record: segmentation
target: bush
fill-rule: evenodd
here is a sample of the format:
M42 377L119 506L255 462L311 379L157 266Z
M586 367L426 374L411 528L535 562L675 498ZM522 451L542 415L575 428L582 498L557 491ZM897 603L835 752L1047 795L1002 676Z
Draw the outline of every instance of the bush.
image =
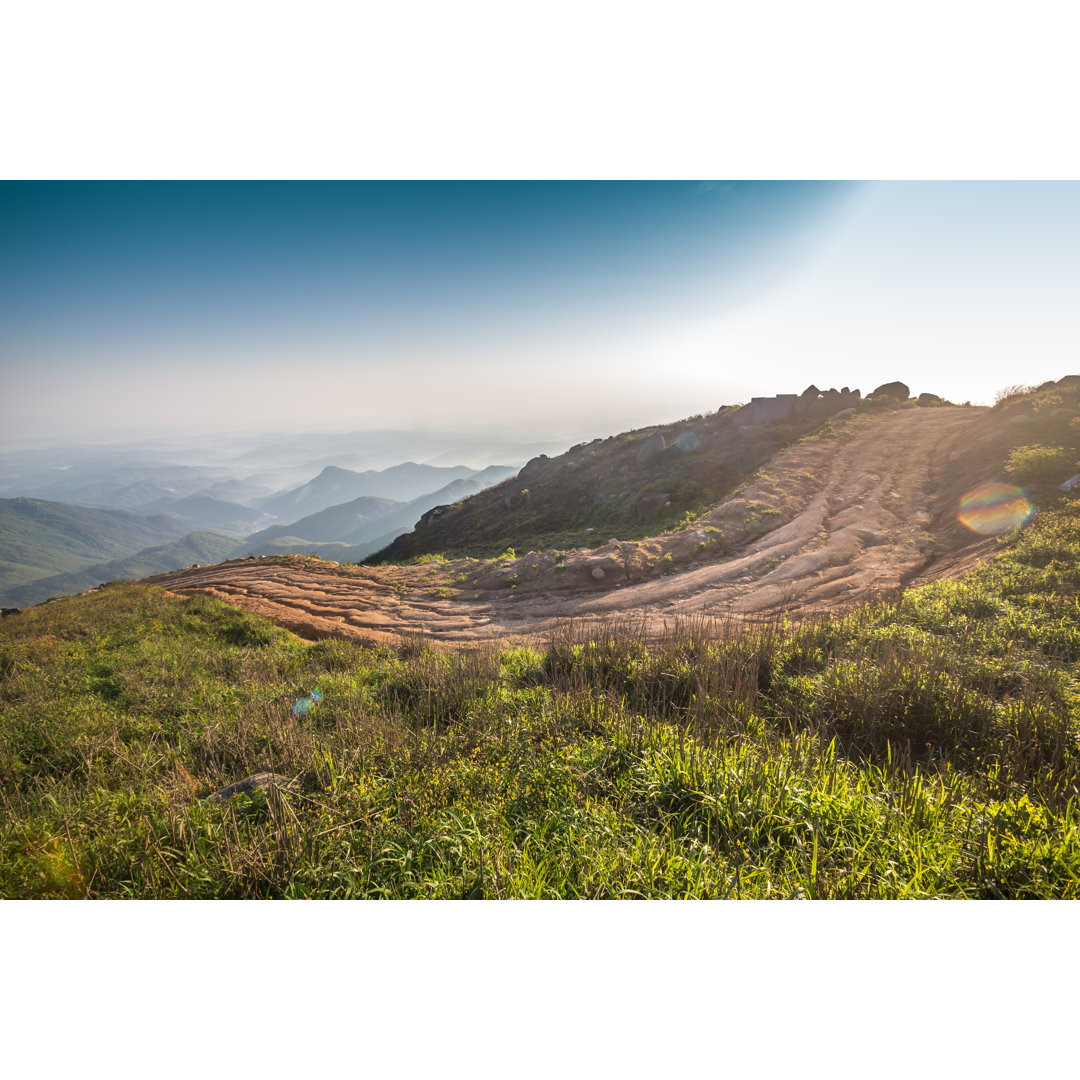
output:
M1009 474L1022 483L1034 484L1055 482L1070 472L1075 466L1073 455L1060 446L1033 445L1018 447L1011 452L1005 468Z

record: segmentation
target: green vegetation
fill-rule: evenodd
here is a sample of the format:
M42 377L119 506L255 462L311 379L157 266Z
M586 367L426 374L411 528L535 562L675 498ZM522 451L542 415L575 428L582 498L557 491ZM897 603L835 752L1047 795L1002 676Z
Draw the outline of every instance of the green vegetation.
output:
M1075 897L1080 877L1080 501L1064 500L964 581L934 584L847 616L796 627L688 624L668 641L648 645L634 628L614 626L586 641L567 626L542 645L448 654L415 637L394 648L367 649L334 639L308 645L267 622L205 598L176 599L147 586L126 584L37 608L0 623L0 896L131 897ZM292 778L292 787L211 803L203 797L250 774L269 771ZM317 687L323 700L296 718L291 703Z
M184 530L176 519L163 516L145 517L123 510L97 509L29 498L0 499L0 589L5 605L33 603L62 591L58 589L34 598L8 596L20 586L55 575L74 573L110 560L130 556L146 548L175 540ZM92 584L109 579L98 576Z
M56 596L68 595L94 588L102 583L121 579L134 580L197 563L208 564L224 560L235 546L233 539L209 532L194 532L172 543L146 549L128 557L90 566L79 571L37 579L31 584L11 589L4 596L6 604L12 606L33 605Z
M1010 453L1005 470L1022 484L1039 485L1054 482L1076 466L1075 453L1070 453L1060 446L1048 446L1036 444L1016 448Z

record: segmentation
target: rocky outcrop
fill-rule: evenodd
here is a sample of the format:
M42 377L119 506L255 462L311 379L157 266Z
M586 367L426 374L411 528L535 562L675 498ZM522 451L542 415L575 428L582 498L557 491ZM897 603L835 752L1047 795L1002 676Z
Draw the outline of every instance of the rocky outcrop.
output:
M823 392L811 383L800 395L790 394L780 394L769 398L761 397L752 398L750 402L731 414L732 421L740 433L748 434L760 427L792 421L811 419L824 419L841 411L856 407L861 401L861 392L844 387L841 391L831 388Z
M910 391L907 385L899 381L895 381L889 383L883 384L873 391L870 397L876 399L890 399L900 401L906 401L910 396Z
M425 527L435 520L442 516L450 510L450 505L444 504L435 507L425 512L413 528L420 529Z
M651 462L667 447L662 433L657 433L645 439L638 451L636 460L638 467L643 467Z
M553 462L546 454L542 454L533 458L526 463L518 473L518 479L525 480L538 476L549 468Z

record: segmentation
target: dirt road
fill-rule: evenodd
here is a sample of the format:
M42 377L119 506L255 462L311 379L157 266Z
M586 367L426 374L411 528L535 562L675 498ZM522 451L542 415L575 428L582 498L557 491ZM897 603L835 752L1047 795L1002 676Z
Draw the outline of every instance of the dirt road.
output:
M738 495L718 506L692 529L640 542L611 541L598 548L566 554L540 553L483 563L461 560L406 567L352 567L296 556L241 560L160 575L149 580L177 594L208 594L266 616L307 639L335 636L396 643L402 634L421 631L452 647L464 647L492 637L532 637L567 619L627 618L658 634L685 617L772 618L784 612L804 614L842 610L922 580L959 573L993 552L995 541L969 532L955 521L961 494L996 475L1006 436L986 410L945 406L860 416L838 424L835 437L800 443L776 454Z

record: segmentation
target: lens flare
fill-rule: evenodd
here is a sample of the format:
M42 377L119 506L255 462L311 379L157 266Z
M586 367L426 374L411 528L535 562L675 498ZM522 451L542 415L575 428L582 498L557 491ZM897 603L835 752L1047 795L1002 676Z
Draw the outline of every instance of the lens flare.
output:
M693 431L681 433L676 440L676 444L679 450L683 452L689 452L695 450L699 443L699 436Z
M996 535L1011 531L1025 524L1035 511L1022 488L1002 483L987 483L976 488L962 496L958 518L960 522L973 531L983 535Z
M322 692L315 688L311 693L300 698L292 705L292 714L295 716L300 716L310 711L316 704L322 700Z

